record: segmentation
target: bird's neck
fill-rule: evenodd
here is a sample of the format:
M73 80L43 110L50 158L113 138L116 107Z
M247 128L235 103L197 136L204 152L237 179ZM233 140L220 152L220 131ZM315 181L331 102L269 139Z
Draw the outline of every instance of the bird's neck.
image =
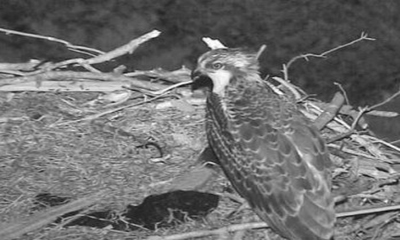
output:
M262 80L258 74L237 75L231 79L228 86L227 85L223 95L218 94L211 92L208 98L208 103L215 110L212 114L218 115L218 119L220 119L224 122L230 118L234 118L238 114L240 115L241 110L256 107L254 104L259 91L264 88Z
M232 78L230 84L226 87L225 94L222 100L229 106L230 105L240 104L243 100L245 102L249 102L253 101L253 97L256 95L257 91L260 91L261 86L264 85L261 78L258 73L253 73L255 74L240 75Z

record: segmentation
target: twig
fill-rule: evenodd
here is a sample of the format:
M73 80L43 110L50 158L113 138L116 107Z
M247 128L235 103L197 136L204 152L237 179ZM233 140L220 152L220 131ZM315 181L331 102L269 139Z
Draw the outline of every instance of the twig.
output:
M159 99L163 97L165 97L166 93L164 93L157 96L153 97L149 99L145 99L145 100L141 102L123 106L112 109L106 110L102 112L86 116L83 118L71 121L63 122L50 125L52 127L57 126L68 125L68 124L80 122L85 121L92 121L101 117L115 112L120 111L124 109L133 107L141 105Z
M312 57L320 58L324 58L329 54L336 51L354 44L364 40L374 41L376 39L370 38L368 37L366 33L362 32L360 37L357 39L350 42L331 49L319 54L314 54L312 53L300 55L293 58L286 64L283 65L283 69L282 71L284 75L284 79L288 81L289 77L288 76L288 70L292 64L296 61L300 59L304 59L309 62L309 58Z
M354 210L350 211L342 212L337 213L336 216L339 218L354 216L364 215L368 214L385 212L392 211L400 210L400 205L395 205L393 206L387 206L370 208L366 209Z
M292 92L296 100L297 100L301 99L301 95L297 90L294 85L289 82L290 81L285 81L284 79L277 77L273 77L271 78L278 82L283 86L290 90L290 92Z
M203 237L211 235L221 235L228 232L242 231L243 230L250 229L265 228L269 226L264 222L254 222L252 223L235 224L217 229L212 230L196 231L185 233L173 235L165 236L152 236L146 239L149 240L180 240L192 238ZM400 210L400 205L393 206L388 206L373 208L356 210L336 213L336 218L340 218L363 215L377 213L392 211Z
M133 88L129 82L116 80L110 81L101 81L87 80L83 79L78 81L76 80L66 80L60 81L54 80L46 80L40 81L40 87L36 82L32 81L9 85L0 86L0 92L7 92L11 91L18 92L22 91L45 92L49 91L54 92L110 92L118 90L122 90L126 87Z
M380 103L374 105L368 108L368 111L370 111L384 105L385 104L389 102L395 98L400 95L400 90L394 94L390 97Z
M261 46L257 53L256 58L256 59L260 59L259 58L264 51L265 51L266 47L265 43L264 45Z
M93 58L85 59L78 58L76 59L70 59L50 66L43 70L49 70L61 67L72 64L76 64L80 65L84 67L88 70L92 72L100 72L89 65L97 64L108 61L128 53L131 54L143 43L149 40L159 36L161 32L157 30L154 30L140 37L133 40L128 43L113 50L94 57Z
M157 30L154 30L140 37L133 40L126 44L115 49L111 51L84 61L84 63L90 65L105 62L115 58L123 55L127 53L132 54L134 50L143 43L151 39L155 38L159 36L161 32Z
M52 208L47 211L30 216L27 221L10 223L0 229L0 239L12 239L17 238L29 232L33 231L51 223L55 221L58 217L70 212L79 210L94 204L99 201L105 192L102 191L91 196L85 197L61 206Z
M157 79L159 79L173 83L186 82L190 80L190 76L191 70L183 66L182 68L172 71L168 71L161 69L156 69L144 71L135 70L134 72L124 73L124 75L130 77L145 76Z
M341 84L337 82L332 83L337 86L341 91L345 99L346 104L349 105L350 105L350 101L349 100L346 92Z
M369 111L369 108L367 107L363 107L365 108L359 108L359 112L355 119L354 120L351 126L351 130L355 130L356 127L360 119L361 119L365 112Z
M346 131L352 128L344 121L340 118L339 117L335 117L334 119L337 124L343 127L343 130L338 132L348 132ZM319 115L323 112L320 106L317 104L313 102L307 102L307 106L308 106L313 110L314 114ZM303 112L307 117L308 112L304 111Z
M35 67L40 64L40 61L38 60L33 59L28 62L24 63L0 63L0 72L3 72L3 70L10 71L22 70L23 71L29 71L34 70Z
M70 59L57 63L48 65L44 68L29 74L36 74L48 71L69 65L73 64L77 64L83 67L92 72L99 73L101 72L94 68L91 65L109 61L113 59L128 53L131 54L135 50L143 43L151 39L155 38L159 36L161 32L157 30L154 30L140 37L133 40L128 43L113 50L108 52L105 52L80 46L73 45L66 41L51 37L42 36L34 34L25 33L17 31L0 28L0 31L6 32L6 34L14 34L48 40L64 44L69 48L76 49L83 49L95 51L99 55L88 59L84 59L80 58ZM93 54L90 55L93 56Z
M34 75L10 78L0 79L0 86L28 82L36 82L39 88L41 81L48 80L55 80L53 79L62 80L71 80L88 79L100 81L125 81L133 86L146 89L153 90L159 90L164 88L164 86L160 84L142 81L138 80L134 78L125 77L124 75L119 75L108 73L81 72L68 71L53 71L49 72L46 72Z
M395 98L400 95L400 91L398 91L390 97L380 103L374 105L370 107L366 106L368 107L359 108L359 112L355 119L354 120L351 127L351 130L355 130L356 126L362 117L366 112L368 112L389 102Z
M152 95L160 95L166 93L166 92L181 86L187 85L192 83L191 79L190 81L183 82L177 83L175 84L160 90L156 91L145 91L145 93L147 92Z
M193 238L202 237L212 235L221 235L226 233L229 232L239 231L249 229L263 228L267 227L267 224L263 222L252 222L254 223L250 223L236 224L224 227L218 229L212 230L197 231L179 234L162 237L163 236L152 236L146 239L149 240L179 240Z
M349 130L348 132L340 134L331 138L326 139L326 143L331 143L341 140L350 136L354 133L357 132L353 129Z
M373 142L375 142L380 143L398 152L400 152L400 147L398 147L394 145L392 144L394 144L399 141L400 141L400 140L399 140L389 143L383 140L379 139L375 137L370 136L366 136Z
M344 102L344 98L342 94L338 92L334 95L334 96L329 105L327 105L327 106L322 114L315 120L314 125L320 130L329 122L334 118L342 106Z
M29 33L26 33L18 31L2 28L0 28L0 32L3 32L8 35L11 34L28 37L32 38L43 39L48 41L60 43L64 45L68 48L74 51L87 54L93 56L93 54L92 53L84 52L86 51L93 52L97 54L103 54L105 53L101 51L96 49L90 48L84 46L74 45L70 43L67 41L53 37L46 36Z
M366 113L367 114L373 116L384 117L391 118L396 117L400 115L398 112L388 111L372 110Z

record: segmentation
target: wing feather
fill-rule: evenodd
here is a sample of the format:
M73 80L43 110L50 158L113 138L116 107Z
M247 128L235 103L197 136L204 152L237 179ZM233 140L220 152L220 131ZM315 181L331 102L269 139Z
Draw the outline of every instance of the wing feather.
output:
M326 147L318 132L305 117L301 115L293 105L289 104L282 106L281 99L266 99L260 107L242 103L239 107L247 109L235 109L242 114L226 114L218 97L210 95L207 102L207 133L210 144L220 161L224 172L238 192L247 200L260 217L270 225L277 232L289 239L331 239L335 219L332 198L330 194L330 182L329 167L331 166ZM251 102L251 96L247 96Z

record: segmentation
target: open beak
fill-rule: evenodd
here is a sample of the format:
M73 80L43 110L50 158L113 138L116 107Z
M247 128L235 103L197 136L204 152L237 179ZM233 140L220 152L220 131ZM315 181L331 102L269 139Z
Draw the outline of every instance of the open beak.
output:
M217 71L212 71L208 72L208 71L199 67L198 67L191 73L192 81L193 79L192 89L194 90L200 88L206 87L212 91L212 92L221 95L219 96L224 96L225 92L225 89L230 82L232 78L232 73L229 71L222 69L221 69Z
M203 71L198 67L192 71L191 74L191 78L194 82L202 77L207 77L207 75L205 75Z
M193 80L192 89L193 90L205 88L212 88L212 82L210 78L206 72L205 74L205 71L199 67L198 67L192 71L191 74L191 79Z

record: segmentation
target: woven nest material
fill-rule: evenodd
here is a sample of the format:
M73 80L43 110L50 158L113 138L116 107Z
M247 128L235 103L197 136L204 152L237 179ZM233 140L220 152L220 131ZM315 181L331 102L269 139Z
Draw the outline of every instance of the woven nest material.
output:
M250 211L236 213L239 203L224 196L218 208L203 221L190 221L171 229L159 229L155 232L144 231L126 232L78 227L63 228L63 223L48 225L62 214L80 209L88 210L110 208L121 211L127 204L138 204L145 196L164 192L176 187L223 194L229 184L218 169L212 173L198 167L197 157L206 144L204 129L204 96L197 92L193 94L190 89L190 70L185 68L172 72L157 69L150 71L139 71L119 76L111 81L113 75L105 74L99 83L95 81L96 74L79 75L79 72L59 72L60 62L39 70L35 67L17 74L14 65L12 71L1 69L0 90L0 197L0 239L164 239L183 239L202 236L209 240L208 235L225 235L248 228L260 228L264 223L246 224L242 222L254 222L255 215ZM318 125L327 141L335 167L333 171L334 191L337 201L336 210L338 214L335 239L390 239L400 235L398 216L400 205L399 168L400 152L399 148L370 134L362 117L368 110L359 111L335 101L325 103L316 99L304 98L304 91L283 79L275 78L269 81L278 94L287 94L297 98L304 114ZM39 210L34 208L34 197L40 193L49 193L71 197L76 200L61 207ZM266 228L246 232L241 239L264 239ZM108 85L114 90L103 94ZM394 113L380 113L390 115Z

